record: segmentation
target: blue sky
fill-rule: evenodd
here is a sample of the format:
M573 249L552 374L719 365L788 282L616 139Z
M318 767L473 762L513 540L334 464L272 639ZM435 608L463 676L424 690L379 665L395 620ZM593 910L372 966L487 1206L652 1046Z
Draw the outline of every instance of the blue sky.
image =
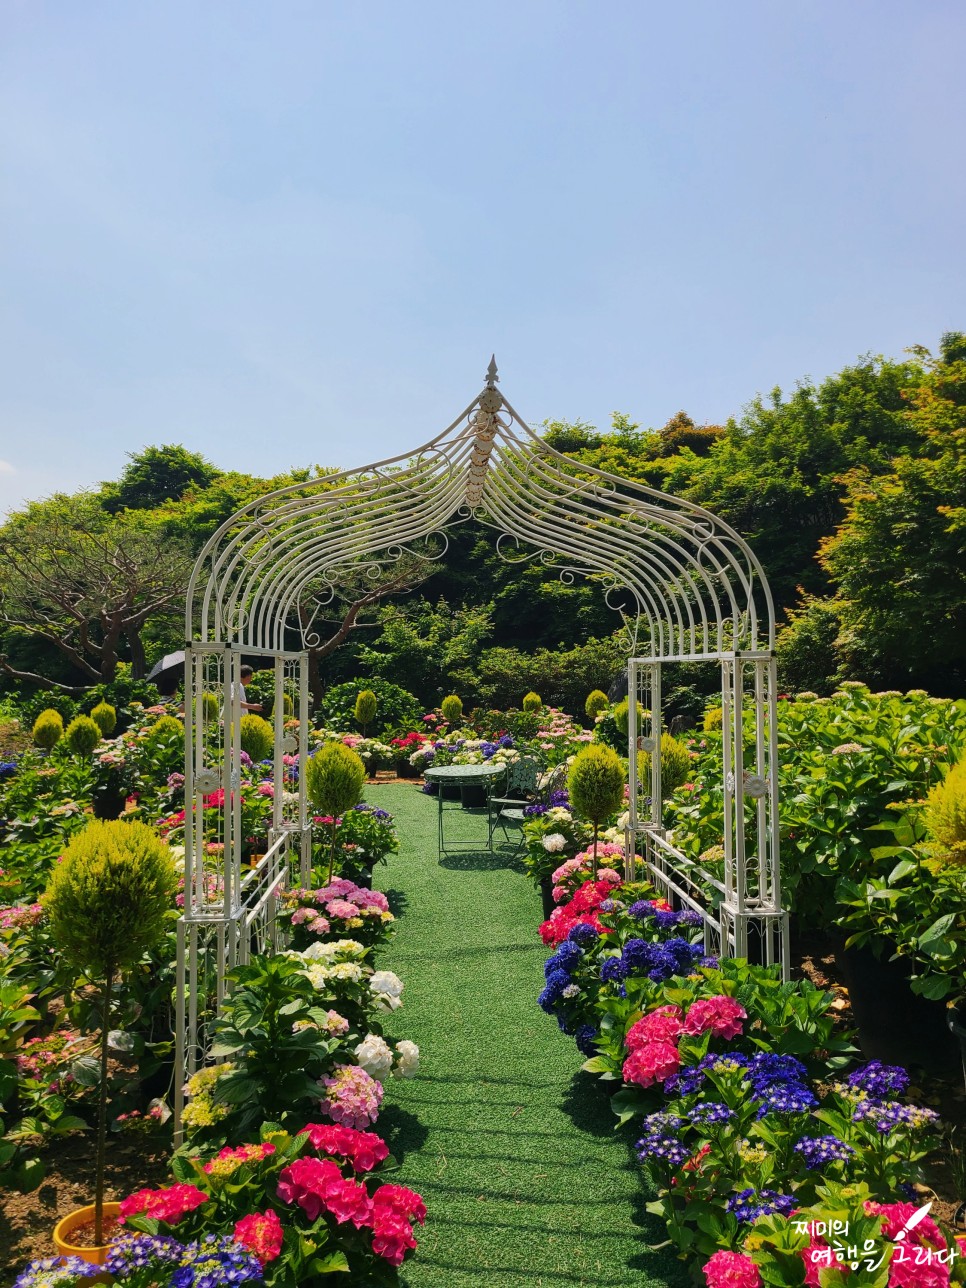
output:
M118 475L127 453L150 443L183 442L223 466L267 474L301 463L349 466L408 450L441 429L476 393L495 349L504 392L527 419L578 418L604 425L615 408L657 427L682 406L697 420L723 421L759 391L832 372L866 351L893 354L966 326L963 244L966 9L958 0L768 0L584 3L530 0L486 4L217 0L155 4L2 0L0 56L0 507Z

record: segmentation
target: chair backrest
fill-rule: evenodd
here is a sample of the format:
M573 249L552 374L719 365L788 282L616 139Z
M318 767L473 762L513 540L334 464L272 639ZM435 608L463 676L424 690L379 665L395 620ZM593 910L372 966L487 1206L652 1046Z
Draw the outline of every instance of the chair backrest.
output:
M530 794L536 793L542 766L539 760L532 756L523 756L508 765L507 784L506 790Z

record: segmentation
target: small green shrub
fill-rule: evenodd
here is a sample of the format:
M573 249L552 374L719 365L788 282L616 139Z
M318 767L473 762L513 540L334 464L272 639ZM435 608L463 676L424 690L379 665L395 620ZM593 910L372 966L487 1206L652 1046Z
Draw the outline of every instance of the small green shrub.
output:
M929 838L937 844L946 859L961 863L966 861L966 760L961 760L950 768L944 780L928 792L924 820Z
M306 787L309 798L317 812L332 819L330 825L330 856L328 881L332 879L337 840L337 819L360 802L367 775L363 760L342 742L329 742L306 762Z
M718 733L723 727L723 709L719 706L710 708L705 711L702 722L702 728L705 733Z
M667 798L678 788L688 781L691 770L691 760L689 750L685 744L665 731L661 737L661 794L663 799Z
M89 756L101 740L101 732L99 726L90 716L77 716L66 729L65 740L71 752L78 756Z
M529 712L539 712L542 708L543 704L540 695L532 691L525 695L521 702L522 710Z
M292 697L287 693L283 693L283 711L285 718L292 718L294 715L294 705Z
M240 727L240 748L249 755L255 763L272 757L274 747L274 731L272 725L258 714L248 713L241 718Z
M606 710L609 704L609 701L606 694L600 689L594 689L588 695L584 707L585 715L591 720L595 720L597 716Z
M619 811L624 802L625 771L621 759L613 749L599 744L590 744L577 753L568 775L568 787L571 809L574 814L590 822L593 827L593 875L596 880L597 866L597 843L600 826L605 820Z
M359 692L356 699L354 710L354 718L364 735L375 718L378 704L377 695L371 690L367 689Z
M220 706L219 700L216 694L209 692L205 692L202 696L202 717L205 725L218 721Z
M64 729L63 719L58 711L51 709L43 710L37 717L32 728L32 737L36 746L47 750L53 748L63 735Z
M103 739L110 738L117 726L117 715L116 710L112 705L102 701L91 709L90 717L97 726Z
M628 737L629 727L629 699L625 697L621 702L616 705L613 712L613 717L619 734L625 741Z
M183 738L184 727L181 721L172 715L162 715L150 726L144 741L154 746L161 744L175 738Z
M463 708L462 700L456 695L451 695L444 698L441 703L441 712L445 720L450 724L455 726L459 724L462 718Z

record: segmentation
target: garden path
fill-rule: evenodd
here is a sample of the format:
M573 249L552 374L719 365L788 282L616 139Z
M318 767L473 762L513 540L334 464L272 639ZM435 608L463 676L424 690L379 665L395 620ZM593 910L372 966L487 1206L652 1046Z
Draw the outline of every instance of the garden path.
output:
M588 1075L577 1073L579 1058L573 1044L536 1005L546 952L538 937L540 899L509 850L436 857L436 802L408 783L369 789L368 800L395 813L402 849L375 876L401 916L386 964L404 979L404 1006L387 1026L392 1037L416 1040L423 1065L416 1080L390 1084L380 1125L404 1166L399 1180L423 1194L429 1213L416 1256L403 1273L408 1288L541 1288L582 1284L590 1288L682 1288L689 1280L680 1262L666 1252L650 1253L644 1243L663 1239L663 1227L643 1211L647 1192L623 1138L615 1136L607 1098ZM481 818L454 811L446 820L454 835L480 835Z

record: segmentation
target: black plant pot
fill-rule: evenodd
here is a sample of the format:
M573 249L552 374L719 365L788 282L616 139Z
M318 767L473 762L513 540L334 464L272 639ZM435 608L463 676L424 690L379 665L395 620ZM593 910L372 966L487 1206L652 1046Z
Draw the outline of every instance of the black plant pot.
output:
M97 818L103 820L115 820L119 818L124 809L126 802L126 797L123 792L101 792L93 794L92 801L93 814Z
M542 901L544 920L549 919L556 906L554 902L552 893L553 887L551 879L547 877L540 878L540 888Z
M438 785L439 794L445 799L450 800L454 800L461 799L461 787L457 784L447 783L443 782Z
M395 766L397 777L404 779L413 779L419 776L418 770L410 764L408 760L404 760L400 762L397 762Z
M883 941L881 957L869 947L844 949L844 936L838 934L834 939L836 960L842 971L849 994L863 1055L890 1063L914 1064L928 1070L947 1071L956 1065L957 1049L947 1022L945 1005L912 993L909 966L901 960L889 961L892 947Z
M460 787L460 793L462 804L464 808L481 808L485 806L487 802L487 796L485 787L473 784L467 784Z

